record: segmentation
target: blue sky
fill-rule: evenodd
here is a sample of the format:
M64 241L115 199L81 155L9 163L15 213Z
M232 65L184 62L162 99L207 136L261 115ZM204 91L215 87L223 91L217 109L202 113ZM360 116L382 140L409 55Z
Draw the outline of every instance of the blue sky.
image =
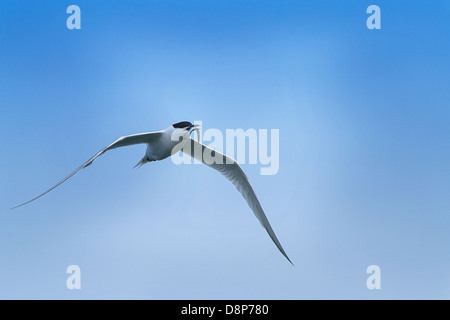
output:
M0 133L3 138L0 187L0 298L87 299L99 298L184 299L450 299L450 91L449 28L450 4L446 1L188 1L17 1L0 1ZM40 200L11 212L9 208L47 189L119 136L161 129L182 120L202 120L204 129L280 129L280 171L274 176L259 176L259 165L243 165L273 227L295 267L282 257L234 187L216 172L202 165L175 166L170 160L145 165L138 170L130 169L143 157L144 145L113 150ZM66 267L73 264L81 266L81 290L66 289ZM374 264L381 267L381 290L366 289L366 268ZM81 30L66 29L67 7L73 3L81 8ZM381 8L381 30L368 30L366 8L373 3Z

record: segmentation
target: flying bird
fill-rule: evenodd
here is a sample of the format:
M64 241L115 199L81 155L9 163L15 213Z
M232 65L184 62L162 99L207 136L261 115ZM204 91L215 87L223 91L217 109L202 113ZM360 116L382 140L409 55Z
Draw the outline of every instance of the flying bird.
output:
M257 218L279 250L290 263L293 264L284 250L269 222L255 193L246 175L240 166L235 160L208 147L190 138L191 133L195 130L199 139L198 125L194 125L190 122L184 121L174 124L165 129L160 131L143 133L126 136L121 137L101 150L63 179L49 189L34 198L12 208L13 209L23 206L43 196L63 183L82 169L92 164L95 159L106 152L116 148L139 144L146 144L147 148L145 154L135 167L139 167L149 162L163 160L180 151L189 155L195 159L218 171L230 181L231 181L246 201ZM208 154L211 158L205 157Z

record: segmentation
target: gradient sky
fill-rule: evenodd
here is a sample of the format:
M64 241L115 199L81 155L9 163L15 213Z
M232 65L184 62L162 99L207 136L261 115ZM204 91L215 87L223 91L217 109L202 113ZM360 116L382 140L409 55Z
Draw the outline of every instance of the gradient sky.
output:
M0 132L3 152L0 158L0 298L79 299L135 298L141 299L450 299L450 1L418 1L246 1L231 0L199 1L43 1L0 1ZM295 267L284 259L234 187L226 179L206 166L173 164L170 159L131 170L145 152L145 145L111 150L47 196L13 211L8 209L47 189L119 136L162 129L182 120L203 121L203 129L280 129L280 169L276 176L260 176L260 165L243 165L273 227ZM66 289L66 268L73 263L81 267L81 290ZM381 267L381 290L366 289L366 268L374 264ZM81 30L66 29L67 7L73 3L81 7ZM381 8L381 30L368 30L366 8L373 3Z

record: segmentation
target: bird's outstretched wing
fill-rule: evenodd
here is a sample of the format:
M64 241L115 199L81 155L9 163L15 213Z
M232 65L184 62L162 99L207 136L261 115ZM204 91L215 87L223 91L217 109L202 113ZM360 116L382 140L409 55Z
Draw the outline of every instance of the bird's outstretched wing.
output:
M182 151L212 168L218 171L233 183L233 184L242 195L255 215L267 232L279 250L291 264L293 264L287 255L275 234L249 181L242 169L235 160L189 138L190 142L190 147L188 143L183 147Z
M153 132L137 134L126 136L121 137L97 153L75 170L63 179L49 189L32 199L10 209L14 209L20 207L29 203L41 197L54 189L60 185L74 175L79 171L84 168L88 166L98 157L107 151L113 149L121 147L139 144L149 143L160 136L163 132L159 131L157 132Z

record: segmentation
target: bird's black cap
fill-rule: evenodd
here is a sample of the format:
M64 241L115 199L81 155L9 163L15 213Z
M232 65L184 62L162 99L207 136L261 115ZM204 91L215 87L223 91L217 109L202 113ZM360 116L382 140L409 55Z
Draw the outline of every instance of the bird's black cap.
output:
M173 124L173 127L176 128L187 128L189 129L194 126L193 125L191 122L185 121L181 121L183 122L180 122Z

